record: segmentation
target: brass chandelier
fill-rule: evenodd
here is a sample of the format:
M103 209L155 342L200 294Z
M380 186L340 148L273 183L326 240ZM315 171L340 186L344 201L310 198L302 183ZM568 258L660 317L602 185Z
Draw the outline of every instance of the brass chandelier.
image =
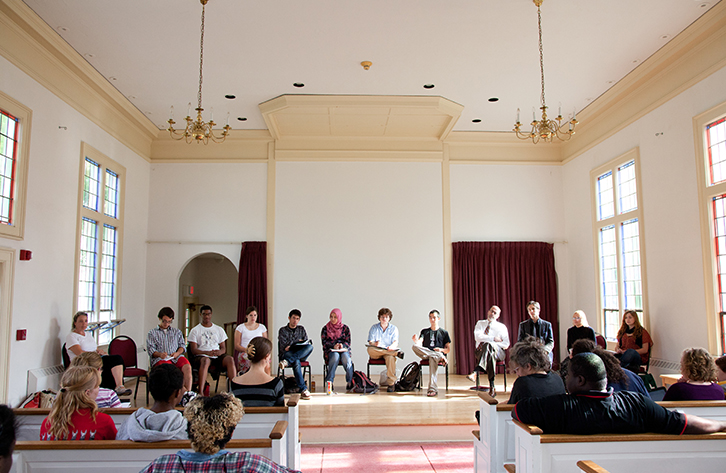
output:
M199 83L198 97L198 105L196 109L196 119L191 119L191 101L189 106L186 118L185 116L186 126L183 132L174 128L175 121L173 119L173 105L170 111L169 126L167 129L170 133L171 138L178 140L184 139L187 143L197 142L207 144L210 139L215 142L220 143L225 140L231 128L229 124L229 113L227 116L227 122L223 128L221 135L215 135L213 128L216 124L213 120L213 108L208 122L204 122L202 118L202 93L203 71L204 26L205 18L205 7L209 0L200 0L202 6L201 25Z
M517 108L517 120L513 130L518 138L525 140L531 139L535 145L541 140L545 142L551 142L556 138L562 141L568 141L575 132L575 127L579 123L576 118L576 111L573 111L572 119L564 122L561 113L561 107L555 120L549 119L547 115L547 108L545 100L545 89L543 55L542 30L541 21L541 11L540 7L544 0L532 0L538 9L539 52L541 79L541 119L537 120L533 109L533 121L531 122L532 130L528 133L521 131L520 114L520 110Z

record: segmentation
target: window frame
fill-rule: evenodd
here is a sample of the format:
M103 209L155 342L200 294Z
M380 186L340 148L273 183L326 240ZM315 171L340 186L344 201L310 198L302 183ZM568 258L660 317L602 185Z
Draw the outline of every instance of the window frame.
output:
M719 311L718 279L714 240L715 235L713 222L712 207L713 198L726 194L726 180L713 185L709 185L710 170L706 132L706 126L726 117L726 101L698 115L693 118L695 151L701 233L704 279L704 287L706 307L708 349L711 354L724 354L721 317Z
M613 337L605 337L605 327L606 323L602 298L603 276L601 266L600 230L614 224L616 235L617 276L618 294L618 319L621 320L625 310L624 267L622 244L622 225L635 218L638 222L638 231L641 285L642 291L642 311L639 315L640 321L643 326L649 326L646 264L645 249L645 225L644 220L642 183L640 174L639 149L636 147L600 166L590 171L592 223L594 250L594 258L596 277L596 290L597 324L598 330L608 341L615 341ZM637 201L637 209L619 215L618 210L619 191L618 186L618 168L625 164L633 160ZM598 191L598 178L610 171L612 174L613 184L614 216L598 221L599 212Z
M73 302L74 312L80 310L78 304L82 229L84 217L95 221L97 230L96 239L96 280L94 294L97 321L100 314L99 308L102 295L102 249L104 241L103 236L104 225L110 225L116 228L115 280L114 285L114 314L112 319L119 319L121 310L121 290L123 251L123 233L125 211L124 207L125 199L125 186L126 168L86 143L82 141L78 189L78 198L75 253L75 269ZM85 169L86 158L101 166L99 174L103 176L99 185L99 193L98 212L83 206ZM107 169L113 172L118 178L117 214L116 218L106 215L104 205L105 178ZM94 335L98 344L100 334L97 330Z
M18 142L16 152L14 187L12 207L13 222L9 224L0 224L0 237L18 240L24 240L25 213L27 190L27 179L32 119L32 110L0 91L0 109L18 119Z

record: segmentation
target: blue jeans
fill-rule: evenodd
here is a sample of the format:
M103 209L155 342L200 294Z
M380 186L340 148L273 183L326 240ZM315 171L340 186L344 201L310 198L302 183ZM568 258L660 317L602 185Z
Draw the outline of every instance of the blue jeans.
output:
M353 366L349 351L343 352L335 352L331 351L328 355L328 361L327 365L328 373L325 381L329 381L333 382L335 377L337 365L339 364L344 367L346 375L346 382L347 384L351 383L353 374Z
M619 359L621 364L622 368L627 369L637 374L638 374L640 366L642 362L641 356L636 350L632 349L628 349L621 354L615 354L615 357Z
M303 376L300 362L306 360L313 350L313 345L306 345L306 346L295 351L291 350L283 353L283 359L287 361L288 366L292 368L297 384L300 390L303 391L308 389Z

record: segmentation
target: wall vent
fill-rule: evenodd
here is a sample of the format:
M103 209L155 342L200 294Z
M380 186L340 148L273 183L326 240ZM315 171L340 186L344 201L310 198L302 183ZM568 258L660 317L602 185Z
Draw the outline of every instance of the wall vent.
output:
M55 366L47 367L30 370L28 371L27 380L27 386L26 397L32 393L48 389L58 391L60 384L60 380L64 371L63 365L57 365Z
M659 368L662 369L669 370L676 373L680 372L680 362L674 362L666 360L659 359L654 357L651 361L651 367Z

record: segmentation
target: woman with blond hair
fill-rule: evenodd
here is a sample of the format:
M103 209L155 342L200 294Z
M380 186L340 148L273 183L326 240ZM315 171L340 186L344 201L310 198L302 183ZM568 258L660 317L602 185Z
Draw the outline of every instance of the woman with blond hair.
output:
M284 405L284 386L281 378L272 377L268 373L270 368L272 347L272 343L267 338L259 336L252 339L246 347L246 353L250 363L250 370L243 374L235 377L231 380L231 392L242 401L245 406L265 406Z
M97 369L87 366L72 366L62 375L60 391L54 402L50 412L42 424L40 434L40 440L115 440L117 430L113 421L109 415L99 412L95 400L98 393L101 376Z
M121 403L115 391L111 389L100 387L98 394L95 400L98 408L115 408L122 407ZM84 352L74 358L70 366L89 366L96 369L101 373L103 365L102 358L97 352Z
M691 400L724 400L724 391L718 384L714 382L717 378L716 371L716 366L712 357L704 348L689 348L684 350L681 359L681 370L682 378L676 383L670 386L665 395L662 401Z
M210 397L196 397L185 407L184 416L188 423L188 435L194 452L181 450L173 454L162 455L142 470L142 473L162 472L167 473L185 472L190 473L214 473L226 471L244 472L263 471L267 473L289 473L294 471L273 462L265 457L247 452L229 452L223 449L231 438L235 428L244 414L244 409L240 400L229 393L223 393Z
M649 351L652 347L653 343L652 339L647 330L640 324L637 312L633 310L626 310L623 317L621 326L617 334L618 346L615 355L619 360L623 368L628 369L637 374L641 364L648 364Z
M596 343L596 335L594 329L590 327L585 313L581 310L576 310L573 315L573 324L567 331L567 347L568 353L571 352L573 344L578 340L583 339L591 340Z

